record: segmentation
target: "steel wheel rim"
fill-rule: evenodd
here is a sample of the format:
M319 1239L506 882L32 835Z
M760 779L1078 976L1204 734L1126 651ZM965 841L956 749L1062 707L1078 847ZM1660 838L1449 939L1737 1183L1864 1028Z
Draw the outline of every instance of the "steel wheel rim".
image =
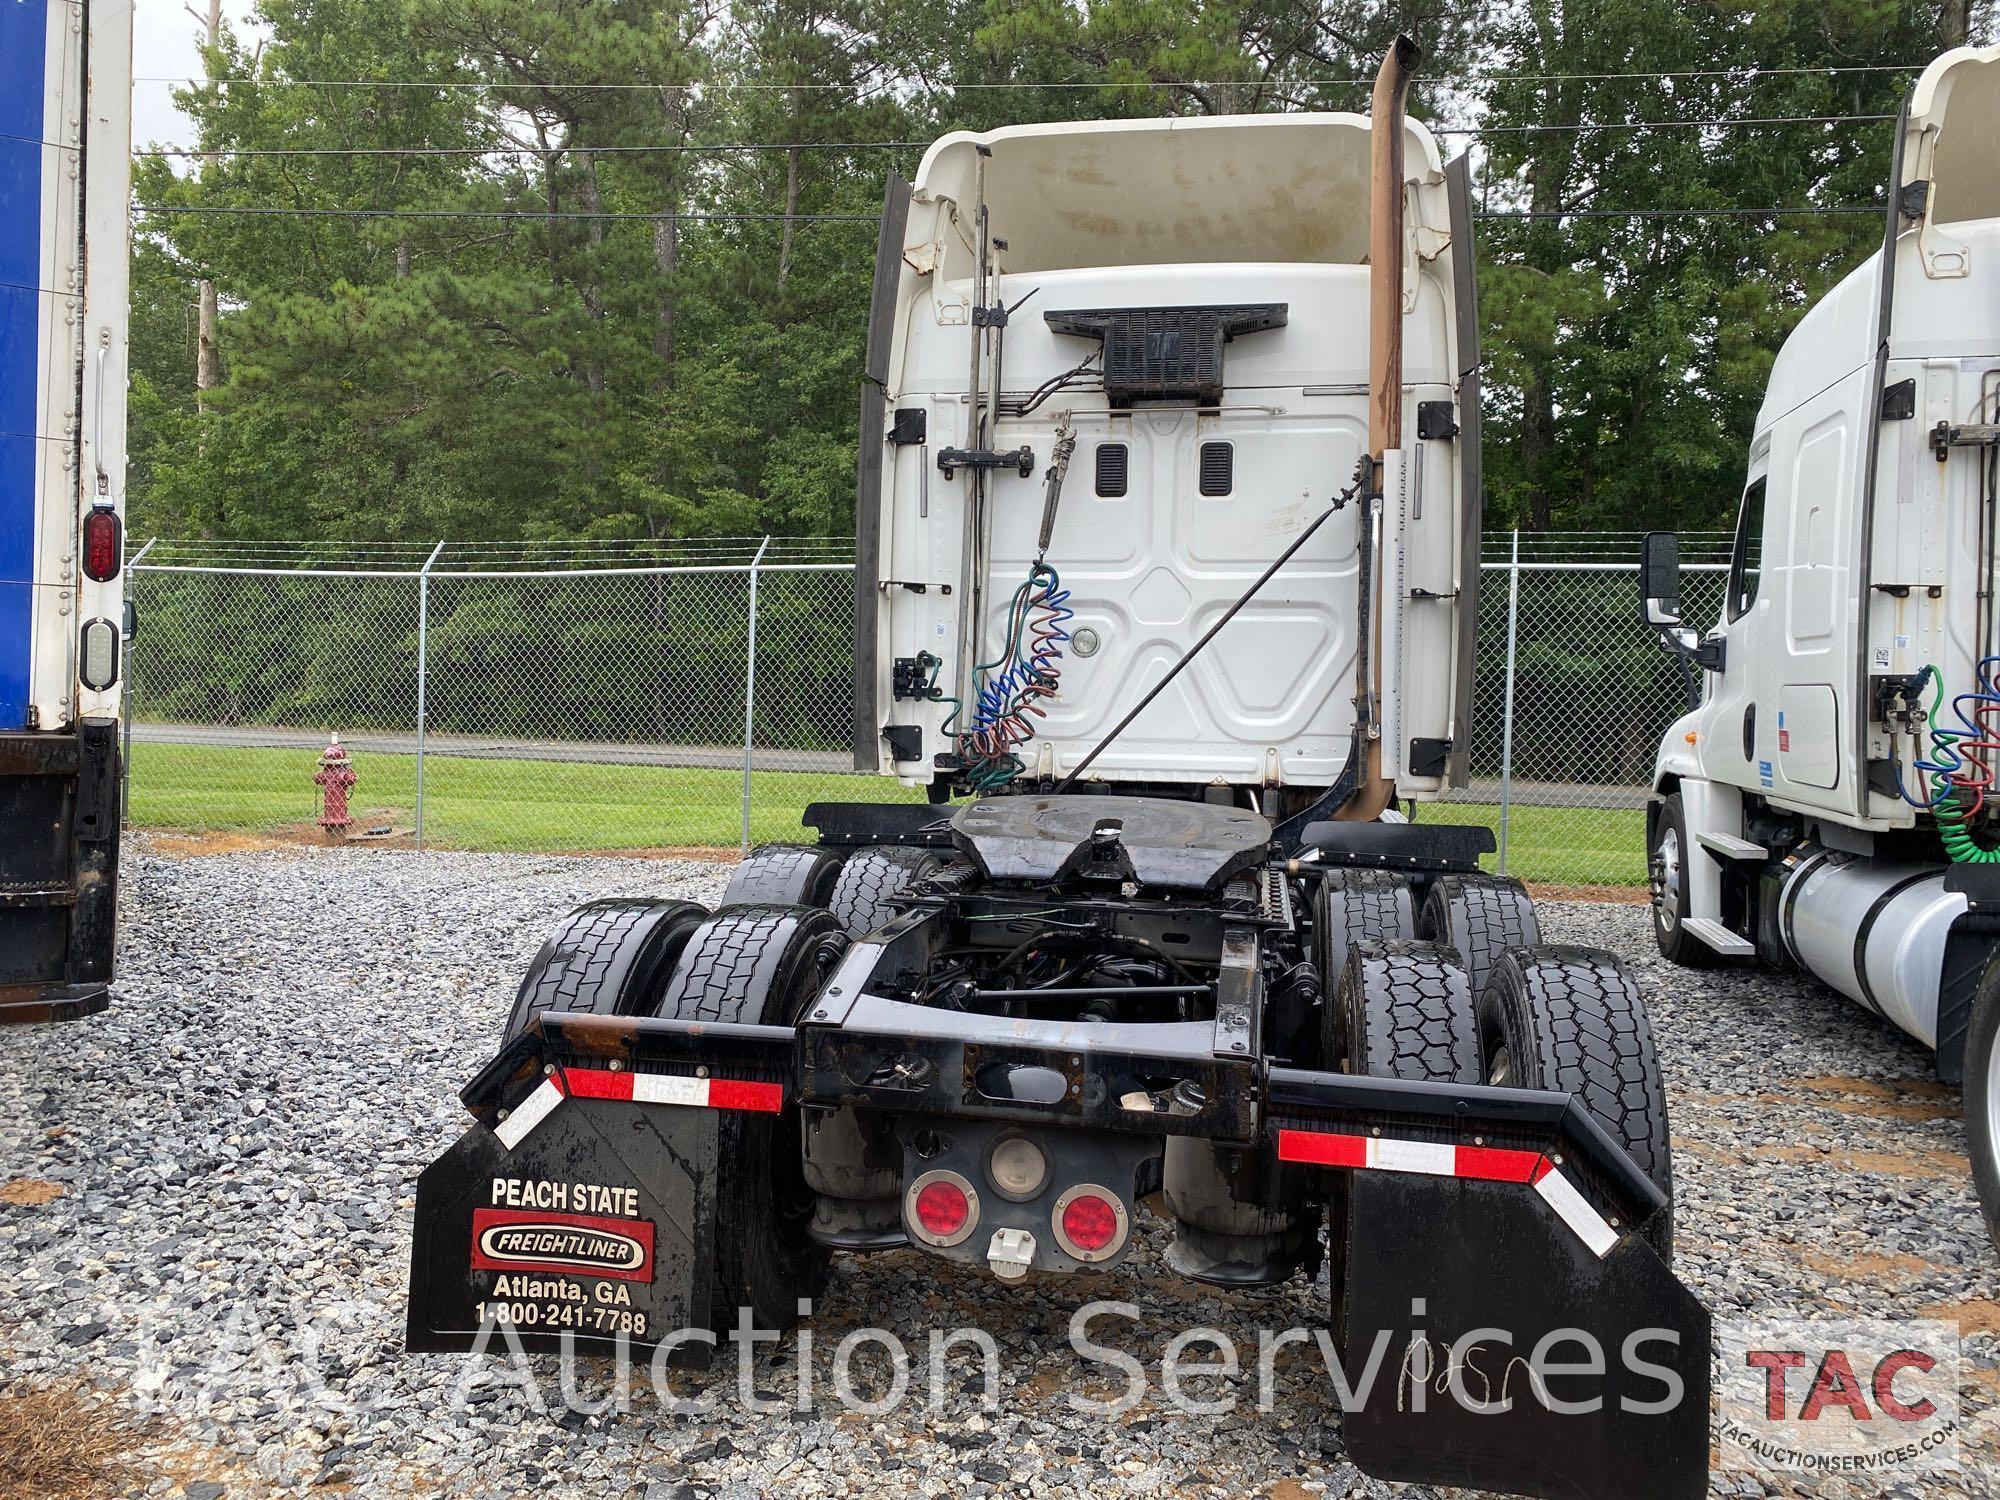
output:
M1510 1047L1503 1043L1497 1048L1488 1064L1486 1082L1491 1087L1512 1087L1514 1082L1514 1066Z
M1987 1134L1987 1145L1989 1152L2000 1152L2000 1041L1989 1048L1987 1068L1985 1110Z
M1670 932L1677 928L1679 920L1678 908L1681 892L1681 868L1680 845L1677 828L1669 827L1662 831L1655 853L1652 887L1654 907L1663 929Z

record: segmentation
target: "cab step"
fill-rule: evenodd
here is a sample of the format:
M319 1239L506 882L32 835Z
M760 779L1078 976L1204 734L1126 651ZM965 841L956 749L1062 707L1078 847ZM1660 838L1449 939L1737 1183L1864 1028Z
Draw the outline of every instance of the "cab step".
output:
M1752 956L1755 952L1754 944L1730 930L1719 921L1711 918L1684 918L1680 926L1715 952L1728 956Z
M1700 845L1721 858L1728 859L1764 862L1769 856L1769 850L1755 842L1732 835L1716 832L1705 832L1698 835L1697 841Z

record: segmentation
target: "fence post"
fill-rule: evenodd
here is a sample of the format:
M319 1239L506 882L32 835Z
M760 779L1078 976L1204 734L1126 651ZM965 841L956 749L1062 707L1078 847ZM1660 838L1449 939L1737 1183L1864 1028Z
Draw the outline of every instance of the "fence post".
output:
M124 690L121 698L124 720L122 732L123 744L119 772L120 828L129 828L129 785L133 735L132 726L136 699L132 652L137 637L136 572L145 556L159 540L155 537L146 542L125 565L125 595L129 625L125 643Z
M425 841L425 759L427 728L427 655L428 591L431 572L446 544L441 540L436 544L419 574L419 599L416 676L415 838L417 849L423 850Z
M1520 567L1519 546L1519 531L1516 527L1512 534L1509 580L1506 645L1503 691L1503 723L1498 840L1498 872L1503 875L1508 871L1509 839L1511 808L1512 752L1514 724Z
M744 711L744 744L742 786L741 849L747 856L751 839L752 776L754 725L754 705L757 649L758 569L771 537L766 534L749 566L747 636Z

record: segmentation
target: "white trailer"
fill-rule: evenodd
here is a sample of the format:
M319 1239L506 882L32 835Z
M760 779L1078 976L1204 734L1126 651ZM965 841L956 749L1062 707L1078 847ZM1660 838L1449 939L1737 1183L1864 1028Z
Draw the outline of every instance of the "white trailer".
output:
M2000 1047L2000 787L2000 622L1996 622L1996 445L2000 429L2000 48L1961 48L1937 58L1914 85L1899 120L1882 247L1807 313L1781 349L1755 426L1722 616L1704 637L1682 627L1673 538L1649 536L1641 568L1645 620L1702 672L1700 703L1668 729L1658 757L1648 829L1656 940L1669 960L1697 966L1736 956L1808 972L1936 1051L1939 1076L1965 1082L1967 1136L1988 1224L2000 1235Z
M21 0L0 7L0 1021L66 1018L104 1007L111 977L118 846L118 754L128 303L131 0Z

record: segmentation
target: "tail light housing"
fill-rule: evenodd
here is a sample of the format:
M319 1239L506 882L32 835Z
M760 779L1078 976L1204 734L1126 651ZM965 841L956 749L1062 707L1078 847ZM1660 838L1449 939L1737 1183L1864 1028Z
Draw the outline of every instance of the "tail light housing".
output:
M108 582L118 577L122 556L122 524L116 511L106 506L93 506L82 523L82 561L84 574L93 581Z
M977 1192L969 1180L955 1172L940 1169L923 1173L910 1183L905 1194L905 1218L910 1233L924 1243L942 1248L954 1246L969 1238L978 1224L980 1208Z
M1123 1248L1130 1233L1130 1215L1117 1194L1099 1185L1085 1183L1068 1189L1057 1198L1051 1214L1053 1234L1059 1246L1070 1256L1087 1264L1109 1260Z
M119 632L116 624L108 618L94 618L82 626L79 675L85 687L95 691L106 691L115 684L118 676Z

